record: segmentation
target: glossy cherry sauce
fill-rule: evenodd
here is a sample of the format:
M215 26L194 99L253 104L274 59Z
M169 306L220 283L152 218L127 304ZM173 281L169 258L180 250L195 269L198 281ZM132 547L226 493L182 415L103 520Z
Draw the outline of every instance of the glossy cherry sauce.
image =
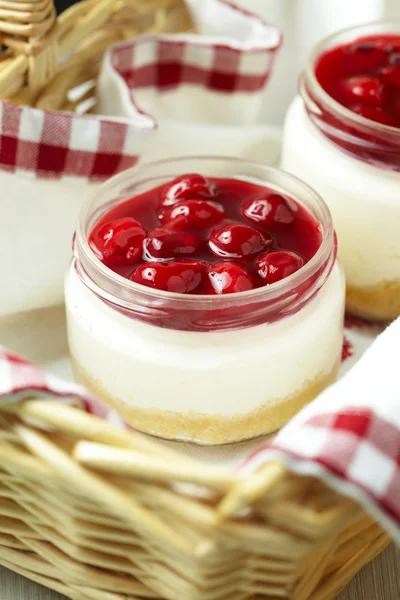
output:
M275 190L237 179L219 178L206 178L196 174L187 174L163 185L137 195L117 205L107 212L96 225L89 236L89 244L100 260L119 275L146 286L166 291L191 294L222 294L245 291L274 283L294 273L315 255L322 241L321 226L311 213L292 198Z
M366 37L353 42L335 47L325 52L318 60L315 71L316 78L324 90L335 100L352 111L366 118L379 123L400 128L400 35L381 35Z

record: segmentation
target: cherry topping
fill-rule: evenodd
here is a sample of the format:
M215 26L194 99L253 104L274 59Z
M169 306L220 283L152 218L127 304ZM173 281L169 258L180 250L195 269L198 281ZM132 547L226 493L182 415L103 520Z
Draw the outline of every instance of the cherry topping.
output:
M363 70L367 71L375 69L382 65L387 61L389 53L392 47L385 42L376 41L366 42L357 42L344 47L344 54L346 55L345 60L350 61L355 70Z
M131 280L142 285L160 290L178 293L189 294L200 290L206 275L206 267L203 262L193 261L175 261L170 263L154 262L145 263L138 267L135 272L131 275Z
M399 51L392 52L389 57L389 62L391 65L395 65L399 66L400 64L400 51L398 50Z
M265 227L271 227L275 225L290 225L294 220L294 216L290 207L286 199L281 195L277 193L266 193L264 196L256 198L251 198L243 203L243 214L249 219Z
M176 225L180 229L188 228L195 229L203 229L211 227L215 225L225 218L225 214L222 206L217 203L199 199L187 200L178 203L169 208L160 218L163 224L173 224L175 229Z
M132 264L138 261L142 255L142 244L147 234L143 226L137 221L130 217L125 217L113 220L99 227L95 228L90 237L89 243L96 254L99 254L102 261L107 265L126 264Z
M294 252L284 251L275 251L260 255L257 261L257 271L259 275L264 281L265 284L271 284L279 281L294 273L304 265L304 259Z
M247 291L253 289L254 286L252 276L246 267L240 263L225 261L227 262L218 263L211 265L208 270L209 279L213 289L216 294L224 294Z
M261 251L272 242L271 237L266 234L264 235L257 230L249 226L240 224L228 224L217 228L212 231L209 240L209 247L214 254L221 257L226 257L241 258L255 254Z
M398 111L398 105L400 89L400 34L382 34L366 37L352 43L333 47L321 55L316 65L315 74L322 88L335 100L352 111L372 121L385 125L400 128L400 115ZM396 144L391 138L381 139L381 134L372 129L367 131L363 128L359 130L360 143L355 142L353 126L346 121L340 122L328 112L322 116L328 123L350 134L336 139L339 145L365 160L386 164L391 164L397 161L398 155ZM387 152L383 150L383 146L387 146ZM363 143L366 138L369 144Z
M166 185L163 189L160 206L164 207L168 207L182 200L193 198L203 198L207 199L213 196L212 188L207 180L202 176L198 174L185 174L174 179L171 183Z
M114 206L102 217L89 236L89 242L94 252L117 274L147 287L176 293L210 295L221 295L248 291L271 283L277 267L263 278L262 273L267 270L259 256L288 255L292 259L278 264L284 275L293 271L292 262L298 268L307 261L318 251L322 238L321 226L310 212L289 195L277 193L274 189L239 179L219 178L202 178L214 195L205 199L199 195L181 199L172 206L165 207L160 216L160 199L165 192L165 185L144 192ZM185 308L172 311L178 320L185 319Z
M397 121L395 126L397 126L399 122L400 116L400 95L398 99L395 103L394 106L394 111L397 118ZM393 126L393 123L392 124Z
M383 67L379 72L380 77L385 83L396 87L396 88L400 88L400 63L394 67L394 65L388 66Z
M193 254L199 249L200 241L196 235L185 231L177 232L171 231L166 228L160 228L153 231L144 241L143 246L144 250L143 255L146 260L161 259L170 259L178 257L182 258Z
M369 104L380 105L385 101L386 87L379 79L367 76L355 76L343 81L343 89L350 100L364 102Z
M397 122L396 118L391 114L383 108L377 106L373 106L365 104L360 105L356 105L351 107L352 111L366 118L385 125L396 126Z

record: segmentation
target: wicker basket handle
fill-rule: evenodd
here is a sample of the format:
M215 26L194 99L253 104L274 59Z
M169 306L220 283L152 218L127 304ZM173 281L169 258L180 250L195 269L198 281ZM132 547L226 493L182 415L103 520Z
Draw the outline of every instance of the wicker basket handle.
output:
M26 86L31 94L44 88L54 77L59 69L60 59L93 33L109 21L116 7L117 0L85 0L73 6L57 19L54 0L0 0L0 40L14 57L10 65L4 64L8 57L6 52L0 62L0 89L4 98Z
M53 0L0 0L0 42L8 49L0 54L0 98L19 104L27 104L50 110L75 110L82 100L86 107L84 112L95 105L95 91L88 92L83 99L71 100L67 97L67 91L85 82L95 81L103 53L112 45L125 39L130 39L142 33L178 32L190 29L192 25L182 0L82 0L71 6L57 17Z
M31 0L27 1L17 0L0 0L0 31L7 40L6 45L12 47L14 40L20 48L22 42L29 42L30 38L40 38L46 35L52 28L56 21L56 12L53 0Z

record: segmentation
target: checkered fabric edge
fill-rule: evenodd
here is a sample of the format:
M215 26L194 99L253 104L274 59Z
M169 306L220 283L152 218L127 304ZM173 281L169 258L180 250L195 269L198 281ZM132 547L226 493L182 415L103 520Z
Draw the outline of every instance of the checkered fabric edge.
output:
M96 398L82 387L76 384L63 381L47 373L27 360L0 346L0 403L11 403L18 402L24 399L39 397L48 398L65 403L78 406L89 413L112 422L124 428L124 423L114 410L100 400Z
M380 417L367 408L350 409L330 414L320 414L308 420L295 430L291 430L291 442L286 444L287 439L279 443L279 438L257 448L246 460L243 466L244 470L253 470L271 460L277 458L283 461L294 472L316 476L324 480L337 490L356 499L387 529L395 540L400 544L400 430L391 423Z
M345 322L345 336L342 354L341 376L348 373L350 386L344 377L337 387L328 389L314 402L301 412L272 439L264 442L248 455L240 467L244 473L252 472L270 460L280 460L292 471L300 474L316 476L338 491L360 502L369 513L386 528L396 542L400 545L400 418L395 367L398 355L396 351L400 319L385 331L382 325L365 322L361 319L347 316ZM387 377L386 388L381 381ZM359 392L353 387L356 381ZM375 366L380 357L379 368ZM356 377L353 368L358 371ZM378 339L371 345L379 334Z
M131 92L145 88L154 88L161 94L175 89L183 85L191 85L218 93L231 94L243 92L254 93L264 89L272 70L274 58L279 46L269 46L248 50L225 43L201 43L183 36L176 36L173 40L162 36L140 38L134 42L123 43L111 50L110 58L112 67L124 80Z
M227 95L242 92L254 93L264 88L272 68L273 59L281 43L280 33L276 28L225 0L208 0L197 5L192 16L200 21L210 8L218 15L234 16L239 29L247 28L249 38L244 43L230 38L230 31L224 31L223 20L219 27L225 43L214 43L210 37L193 35L159 36L145 36L115 47L107 53L116 72L123 77L131 93L132 100L139 114L144 114L134 102L133 90L143 88L153 88L158 94L176 88L183 84L190 84ZM0 170L18 174L30 175L42 179L78 178L91 182L101 181L136 164L140 156L145 138L157 126L154 118L121 120L91 115L80 116L72 113L42 110L0 101ZM187 0L189 5L194 4L192 0Z
M141 134L135 124L94 116L79 116L73 113L45 111L26 106L17 105L6 102L0 102L0 170L16 174L32 175L41 179L60 179L64 177L79 177L91 182L104 180L116 173L135 165L139 157L142 144Z

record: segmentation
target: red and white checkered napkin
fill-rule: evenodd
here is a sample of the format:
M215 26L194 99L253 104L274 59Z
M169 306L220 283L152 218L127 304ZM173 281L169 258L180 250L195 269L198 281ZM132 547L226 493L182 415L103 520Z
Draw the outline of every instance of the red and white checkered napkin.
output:
M117 425L124 426L123 422L118 416L114 416L114 411L103 402L96 398L81 386L71 382L66 382L47 373L27 360L12 352L0 346L0 402L18 402L24 399L38 397L52 399L83 408L87 412L107 420L114 421Z
M185 0L201 35L190 34L145 36L115 46L105 55L98 84L98 105L102 114L128 116L133 122L145 118L152 119L154 128L143 149L141 157L146 160L164 159L173 156L207 154L226 155L267 161L276 156L276 147L269 148L270 127L260 124L258 118L264 98L264 92L271 73L275 57L282 40L277 28L225 0Z
M317 476L342 493L359 501L389 532L400 545L400 378L399 373L400 341L400 317L384 331L338 382L326 390L313 402L307 406L280 431L274 439L256 448L247 459L242 467L245 472L252 471L267 461L276 458L281 460L294 472ZM363 326L356 331L352 328L347 330L343 354L350 365L354 360L351 339L362 346L367 338L363 337Z
M45 111L27 106L18 105L7 102L0 102L0 170L19 175L47 179L80 178L87 182L101 181L120 171L135 165L139 157L142 141L136 127L132 127L127 120L107 118L92 115L80 116L73 113L50 111Z

